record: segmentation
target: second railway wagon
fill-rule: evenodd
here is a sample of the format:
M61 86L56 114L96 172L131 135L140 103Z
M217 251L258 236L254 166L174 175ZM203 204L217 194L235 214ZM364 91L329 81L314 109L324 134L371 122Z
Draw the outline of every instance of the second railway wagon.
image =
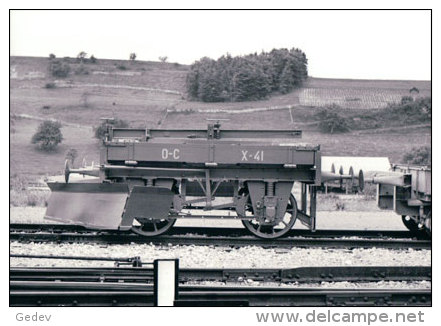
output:
M312 230L315 230L316 204L316 188L322 183L320 146L300 143L301 130L223 130L219 123L209 123L207 130L125 129L108 127L101 149L99 166L86 168L72 169L67 163L65 171L66 183L48 183L52 193L49 200L46 218L63 222L83 225L89 228L112 230L132 230L137 233L148 236L159 235L170 229L178 218L238 218L252 234L264 238L277 238L287 233L298 219ZM70 173L99 176L93 180L73 183L68 183ZM300 198L295 198L291 192L296 182L301 184ZM206 211L225 210L232 214L217 215ZM203 213L194 214L195 210Z
M432 231L432 170L430 166L417 166L393 165L389 176L375 177L371 181L378 184L377 193L377 200L378 206L382 209L394 210L397 214L401 215L404 225L411 231L418 234L427 234L431 235Z

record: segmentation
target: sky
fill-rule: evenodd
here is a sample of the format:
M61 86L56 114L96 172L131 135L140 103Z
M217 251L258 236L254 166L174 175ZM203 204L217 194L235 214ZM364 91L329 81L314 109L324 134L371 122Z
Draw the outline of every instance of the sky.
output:
M97 58L118 59L127 59L133 51L139 60L158 61L160 56L168 56L168 61L189 64L205 56L216 59L225 54L240 55L270 50L274 48L299 48L307 54L309 76L329 78L431 80L431 11L286 11L126 11L14 11L10 12L10 56L47 56L52 53L59 57L69 56L75 57L81 50Z

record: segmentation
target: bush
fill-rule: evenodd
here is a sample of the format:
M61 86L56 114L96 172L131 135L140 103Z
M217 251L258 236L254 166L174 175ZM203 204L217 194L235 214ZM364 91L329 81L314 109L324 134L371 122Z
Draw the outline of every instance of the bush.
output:
M339 211L341 211L345 210L345 203L341 201L337 201L335 204L335 209Z
M37 132L33 136L31 140L31 144L36 144L42 150L47 151L51 151L55 149L58 144L62 142L63 138L60 128L61 128L61 124L59 122L49 121L43 121L39 126Z
M29 187L36 181L24 176L15 174L11 175L9 184L10 184L9 190L10 206L22 207L31 206L47 206L47 202L51 192L39 190L30 190Z
M113 127L120 128L125 128L129 127L129 125L127 121L120 119L115 118L114 120L111 120L107 122L103 121L99 126L95 127L95 138L99 139L103 139L107 131L107 125L112 125Z
M70 67L68 63L59 61L60 60L51 60L49 64L49 72L50 72L52 76L62 78L67 77L70 71Z
M11 190L22 191L26 190L27 187L29 183L29 179L27 176L19 175L15 173L16 174L14 174L10 176L9 189Z
M414 101L413 97L409 96L402 96L401 101L401 105L405 105L406 104Z
M78 151L74 148L70 148L67 152L65 158L65 159L70 161L72 166L74 163L74 162L78 155Z
M402 159L402 163L406 164L417 165L431 165L431 147L429 146L424 146L422 147L414 147L409 151L404 154Z
M53 82L48 82L50 83L46 83L45 86L46 89L52 89L56 88L56 84Z
M122 65L118 65L117 68L117 69L122 70L127 70L127 67L121 64Z
M26 190L20 191L13 189L10 192L10 206L20 207L33 206L31 207L38 206L44 207L48 205L47 204L50 194L50 192L44 191L32 191Z
M81 63L75 70L75 74L78 75L87 75L89 74L89 70L85 67L83 63Z
M389 103L387 107L383 109L373 110L354 111L350 113L353 120L347 120L351 129L354 130L384 128L399 126L406 126L420 124L427 124L431 123L431 111L432 113L431 97L419 97L414 100L413 98L404 95L399 103Z
M326 108L319 112L316 116L320 120L319 124L319 128L322 132L327 133L341 133L348 132L350 128L348 123L347 118L342 117L337 111L341 108L336 105L333 105L327 108Z
M375 199L377 194L377 185L372 183L367 183L367 181L364 185L364 187L362 192L363 196L362 198L367 201Z
M414 100L411 100L407 97L403 97L400 104L393 104L388 106L384 111L390 116L388 117L396 121L401 121L406 124L427 123L431 122L431 115L432 107L431 97L420 97Z

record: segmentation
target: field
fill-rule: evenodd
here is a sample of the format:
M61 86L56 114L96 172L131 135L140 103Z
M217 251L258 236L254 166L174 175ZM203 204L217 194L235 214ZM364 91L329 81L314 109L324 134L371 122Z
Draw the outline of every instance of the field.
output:
M99 141L93 137L93 127L98 125L102 117L117 117L128 121L131 126L155 128L159 127L174 128L206 128L206 118L226 118L231 120L223 123L224 128L254 129L291 128L304 130L302 142L320 143L323 155L386 156L396 163L402 156L403 152L413 147L431 143L431 128L395 128L382 130L374 129L335 135L322 134L317 129L317 125L311 122L311 117L321 106L333 102L349 109L376 110L391 101L399 101L402 95L409 95L409 90L414 86L420 90L419 96L431 95L431 81L374 81L309 78L304 87L286 95L276 95L263 101L232 103L202 103L187 100L185 94L185 78L188 66L171 63L149 62L132 62L117 60L99 60L97 64L83 64L87 74L75 74L81 65L73 59L67 59L72 68L71 74L65 79L53 79L47 72L48 58L10 57L10 113L11 121L10 150L11 176L35 179L61 172L66 152L72 147L78 151L78 163L85 157L88 163L99 160ZM46 153L35 149L30 140L41 120L54 119L62 122L63 141L56 152ZM53 83L55 88L46 88L47 83Z

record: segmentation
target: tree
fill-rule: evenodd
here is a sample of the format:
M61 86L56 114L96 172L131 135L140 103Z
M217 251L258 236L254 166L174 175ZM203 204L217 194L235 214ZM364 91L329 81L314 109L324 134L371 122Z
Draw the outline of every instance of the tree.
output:
M78 151L74 148L70 148L67 152L65 158L71 162L71 165L73 165L75 160L76 159L78 155Z
M85 58L86 60L87 53L83 51L81 51L77 56L77 60L81 62L81 63L84 62Z
M41 123L38 128L36 133L32 136L31 143L36 145L42 150L47 151L51 151L55 149L58 144L62 142L63 138L60 128L61 128L61 123L56 121L50 121L48 120Z
M100 139L104 138L105 135L107 131L107 127L108 125L112 125L114 127L121 128L125 128L129 127L129 125L127 121L121 119L115 118L115 119L107 121L103 121L99 126L95 127L95 138Z
M56 58L55 54L51 53L49 55L49 59L52 60Z
M286 94L290 92L294 86L295 82L294 74L292 69L293 68L288 65L286 65L283 70L280 76L280 78L279 89L282 94Z
M187 92L190 98L195 99L199 98L198 97L199 81L199 74L200 76L198 62L197 62L191 66L189 71L187 74L186 78L186 82Z
M228 54L215 60L205 57L191 65L186 81L187 91L190 98L206 102L239 101L258 100L266 97L272 92L287 93L300 86L307 77L307 60L305 55L300 49L292 48L291 50L285 49L275 49L270 52L255 53L244 56L233 57Z
M129 56L130 60L131 61L133 62L134 60L135 62L136 56L137 58L136 53L130 53L130 58Z
M164 63L167 61L168 57L166 56L161 56L160 55L159 60Z
M267 96L271 89L269 84L270 80L264 72L264 69L255 60L250 59L241 61L234 76L234 80L232 90L232 97L234 101L258 100Z

